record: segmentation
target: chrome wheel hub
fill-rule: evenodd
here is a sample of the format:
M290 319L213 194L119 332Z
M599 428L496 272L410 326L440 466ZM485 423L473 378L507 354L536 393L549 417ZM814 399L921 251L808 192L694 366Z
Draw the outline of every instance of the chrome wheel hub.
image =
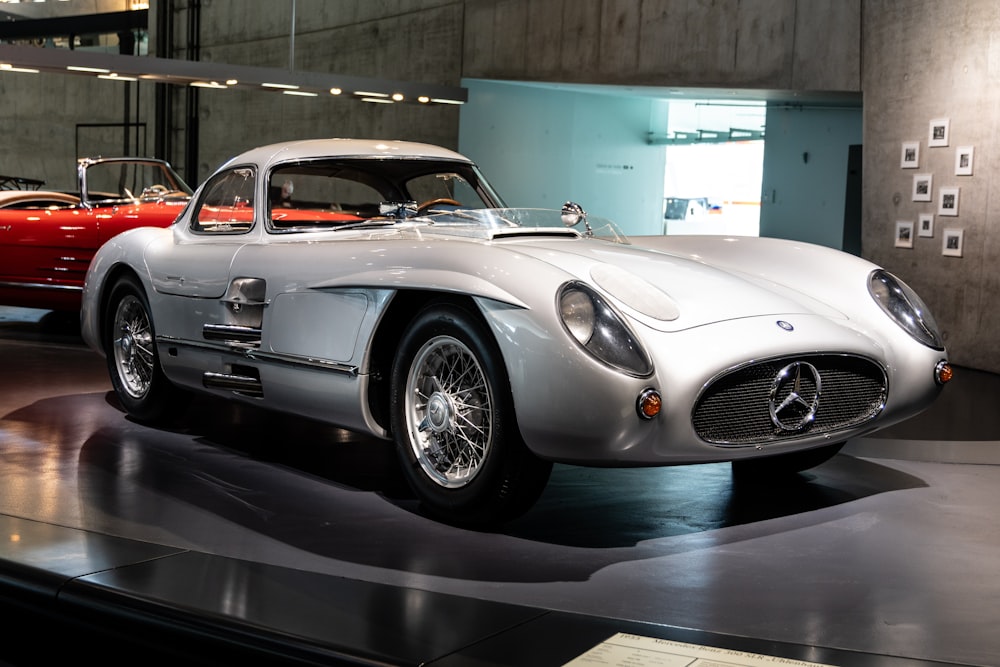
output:
M440 392L435 392L430 398L427 403L426 410L426 416L422 425L436 433L442 433L452 428L453 424L454 405L450 397Z

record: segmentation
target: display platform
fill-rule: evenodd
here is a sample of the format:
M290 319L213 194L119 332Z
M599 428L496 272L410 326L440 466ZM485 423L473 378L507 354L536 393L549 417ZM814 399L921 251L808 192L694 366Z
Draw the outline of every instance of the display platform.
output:
M390 445L330 427L199 397L170 428L152 428L130 421L116 404L102 358L82 345L72 317L0 306L0 525L0 605L8 622L0 659L22 666L69 655L118 662L153 656L198 664L236 664L524 665L609 664L673 664L694 655L729 665L816 663L834 665L998 665L1000 637L995 631L1000 593L1000 534L994 514L1000 498L1000 418L992 408L1000 394L997 376L963 369L931 410L878 436L856 440L828 463L779 486L734 485L727 464L620 470L557 466L542 499L527 515L496 532L472 532L423 517L398 473Z

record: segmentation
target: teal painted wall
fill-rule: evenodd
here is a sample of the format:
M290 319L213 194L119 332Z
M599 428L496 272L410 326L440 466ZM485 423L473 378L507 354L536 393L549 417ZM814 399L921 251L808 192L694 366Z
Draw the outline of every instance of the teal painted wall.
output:
M772 108L767 111L760 223L760 236L805 241L843 250L845 203L849 148L853 144L861 144L863 139L862 109L858 108L830 109L798 109Z
M648 132L664 132L668 115L668 102L651 98L580 92L549 86L536 86L467 79L463 83L469 90L469 102L461 109L459 150L477 162L510 206L558 208L567 200L578 201L590 214L614 219L626 234L636 236L663 233L664 147L647 144ZM849 145L862 143L862 112L860 108L769 108L767 113L759 235L805 241L842 249Z
M461 84L469 89L469 102L461 109L459 151L476 161L510 207L559 208L567 199L580 203L590 214L612 219L628 235L659 234L662 230L662 196L665 164L663 147L647 144L649 129L666 123L666 104L650 98L631 98L468 79Z

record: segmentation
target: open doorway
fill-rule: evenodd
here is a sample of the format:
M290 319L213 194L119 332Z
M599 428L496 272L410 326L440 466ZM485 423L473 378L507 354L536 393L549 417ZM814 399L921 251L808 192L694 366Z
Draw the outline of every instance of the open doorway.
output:
M737 105L707 101L670 102L665 155L663 221L663 234L713 234L759 236L760 201L763 173L765 109L764 104L748 103Z

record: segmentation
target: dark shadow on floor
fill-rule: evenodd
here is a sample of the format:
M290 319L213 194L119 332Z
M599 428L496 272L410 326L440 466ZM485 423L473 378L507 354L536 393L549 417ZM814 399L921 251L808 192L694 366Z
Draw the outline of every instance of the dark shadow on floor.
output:
M50 311L22 308L0 307L0 338L52 343L84 345L80 332L80 315L78 311Z
M23 450L18 466L58 466L78 487L85 529L129 538L132 526L153 526L222 556L237 543L242 558L276 541L318 556L374 567L459 579L522 582L584 580L609 565L657 557L746 537L746 530L729 533L726 528L751 528L758 536L821 523L831 518L820 510L838 507L849 514L851 502L873 495L923 486L921 480L888 467L843 455L782 485L734 486L727 464L641 469L596 469L557 465L545 494L528 514L494 532L476 532L442 524L423 516L402 482L390 444L319 424L220 401L198 400L187 423L168 430L130 422L105 393L41 399L0 419L38 446ZM231 539L234 525L245 533L237 540ZM230 537L219 539L220 525Z

